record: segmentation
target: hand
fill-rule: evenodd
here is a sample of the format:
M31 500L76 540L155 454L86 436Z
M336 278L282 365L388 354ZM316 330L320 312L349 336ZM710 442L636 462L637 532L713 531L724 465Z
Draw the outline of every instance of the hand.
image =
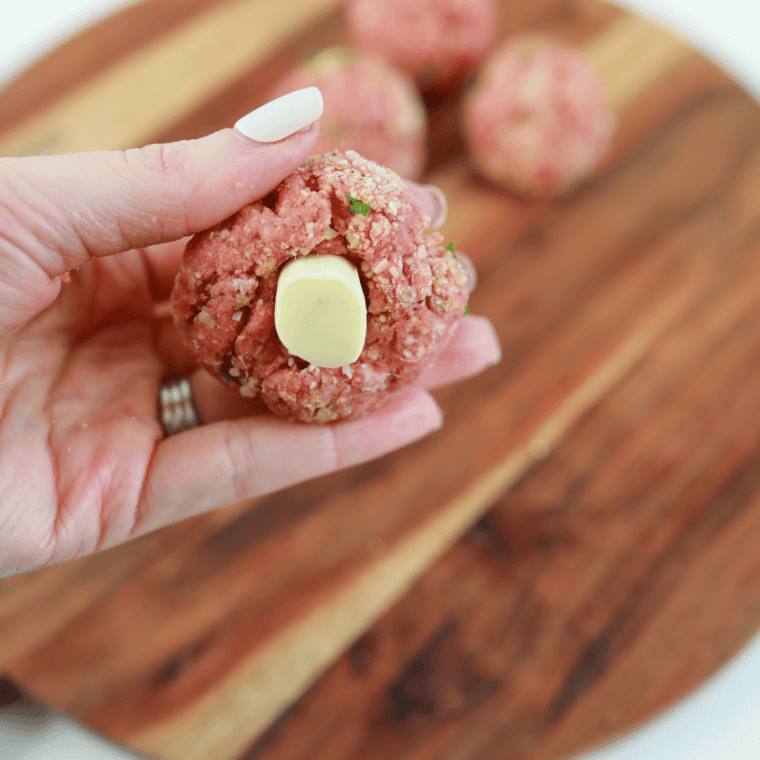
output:
M305 160L317 137L318 121L309 130L272 143L255 143L229 128L200 139L128 150L0 160L0 576L66 561L119 544L173 522L375 458L423 436L441 424L440 410L426 389L477 374L499 353L493 328L486 318L466 316L432 370L388 407L364 419L327 425L292 424L274 417L261 406L230 391L198 369L191 380L203 425L166 438L156 415L159 382L197 366L183 350L171 318L154 316L155 305L168 299L188 236L215 224L266 194ZM425 189L409 185L432 214L433 200Z

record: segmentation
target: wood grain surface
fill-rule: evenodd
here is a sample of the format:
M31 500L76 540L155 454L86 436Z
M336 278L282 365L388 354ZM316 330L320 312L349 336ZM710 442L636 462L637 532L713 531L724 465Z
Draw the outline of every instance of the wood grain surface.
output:
M470 380L433 391L446 420L442 430L381 459L179 523L94 556L0 580L0 671L83 724L131 748L170 760L264 759L361 760L555 760L613 738L675 703L725 664L760 627L760 108L712 63L661 29L597 0L501 0L500 39L527 28L548 31L583 47L610 90L620 121L611 152L598 174L570 199L543 203L521 200L488 185L471 170L457 128L457 97L431 100L431 160L426 179L446 191L451 211L442 232L473 259L480 277L469 311L492 319L504 350L503 362ZM5 88L0 99L0 153L10 155L116 148L195 137L225 126L264 101L277 79L312 51L348 40L337 0L296 0L285 7L260 0L146 0L70 40Z

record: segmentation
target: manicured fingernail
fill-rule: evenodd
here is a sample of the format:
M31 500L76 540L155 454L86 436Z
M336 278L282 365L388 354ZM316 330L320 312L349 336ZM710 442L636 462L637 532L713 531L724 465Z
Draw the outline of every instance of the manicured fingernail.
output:
M441 189L433 185L425 185L424 187L429 193L433 200L434 206L438 211L431 216L431 225L429 229L436 230L442 226L446 219L448 211L447 201L445 195Z
M321 93L317 87L307 87L282 96L263 105L235 122L234 128L251 140L264 143L276 142L307 128L320 117L323 111L323 102Z
M489 329L488 334L484 336L483 341L486 345L490 343L489 349L490 349L489 353L491 357L490 362L491 366L497 364L502 360L502 352L498 336L492 323L489 320L488 325Z
M477 274L475 266L471 259L464 253L457 250L456 253L457 259L465 271L468 281L468 288L469 294L473 292L477 284Z

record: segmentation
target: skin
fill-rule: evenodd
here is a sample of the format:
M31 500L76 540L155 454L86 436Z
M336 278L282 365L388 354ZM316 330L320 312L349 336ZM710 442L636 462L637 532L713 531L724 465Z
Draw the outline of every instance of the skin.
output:
M197 140L120 151L0 159L0 577L104 550L185 518L271 492L384 455L422 437L442 424L441 412L427 390L477 374L499 355L493 326L483 317L466 316L434 367L390 406L364 419L328 425L300 425L276 419L260 403L229 391L200 369L184 351L170 316L161 316L155 305L168 299L188 236L215 224L270 191L308 156L318 134L317 122L308 130L272 144L253 143L229 128ZM157 401L160 382L188 373L203 426L166 438L158 420ZM409 183L430 216L435 206L426 190Z

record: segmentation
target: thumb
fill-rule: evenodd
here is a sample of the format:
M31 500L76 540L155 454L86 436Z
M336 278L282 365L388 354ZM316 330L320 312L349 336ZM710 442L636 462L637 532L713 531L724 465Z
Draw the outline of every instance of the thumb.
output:
M322 95L316 87L308 87L272 101L239 120L233 129L224 129L199 139L152 145L124 151L102 151L73 154L0 159L0 239L8 242L15 256L28 257L49 277L60 275L92 258L178 239L214 225L270 191L305 160L316 139L319 127L311 126L322 114ZM29 261L17 261L20 268L17 275L29 271Z

